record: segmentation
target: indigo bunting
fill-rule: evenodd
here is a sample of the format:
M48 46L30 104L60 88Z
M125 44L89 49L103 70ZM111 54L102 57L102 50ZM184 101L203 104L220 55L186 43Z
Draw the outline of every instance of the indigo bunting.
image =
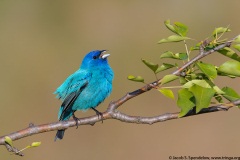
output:
M103 114L95 109L100 103L104 101L105 98L109 96L112 90L112 82L114 74L110 66L109 66L107 58L110 54L104 54L105 50L94 50L89 53L85 56L79 69L65 80L62 85L58 87L54 94L57 94L57 98L62 99L62 104L60 108L58 113L58 117L59 121L63 121L67 120L72 116L78 126L77 122L78 118L73 114L77 110L86 110L91 108L95 111L98 116ZM55 140L63 138L65 130L58 130L56 135Z

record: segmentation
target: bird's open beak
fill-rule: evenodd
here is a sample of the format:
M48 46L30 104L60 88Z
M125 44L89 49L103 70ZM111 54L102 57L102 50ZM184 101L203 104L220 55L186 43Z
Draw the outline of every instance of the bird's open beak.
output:
M105 50L104 49L101 53L100 57L103 59L105 59L109 56L111 55L109 54L103 54L107 51Z

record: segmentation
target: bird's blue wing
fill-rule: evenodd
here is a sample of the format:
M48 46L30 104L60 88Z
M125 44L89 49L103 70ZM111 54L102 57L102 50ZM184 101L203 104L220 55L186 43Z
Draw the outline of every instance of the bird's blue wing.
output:
M59 110L58 116L59 120L64 120L68 119L72 116L74 112L72 109L72 107L76 99L82 91L87 85L91 77L91 75L90 73L83 70L79 70L67 78L63 84L59 87L57 89L55 92L56 95L57 93L57 98L61 99L63 102Z
M73 74L68 77L62 84L62 85L59 86L54 93L54 94L58 95L56 97L63 101L64 101L66 97L68 97L71 93L76 91L87 82L88 82L91 77L91 75L90 73L83 70L78 70Z
M88 82L85 82L84 85L82 85L79 89L74 92L73 92L66 97L63 102L60 108L59 115L58 114L59 120L64 120L69 118L73 114L74 110L72 110L72 107L75 101L80 94L85 88L86 86L87 88Z

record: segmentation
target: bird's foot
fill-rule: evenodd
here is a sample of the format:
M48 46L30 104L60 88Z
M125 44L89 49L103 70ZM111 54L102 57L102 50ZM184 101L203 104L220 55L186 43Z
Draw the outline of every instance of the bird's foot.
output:
M103 114L99 111L96 109L92 107L90 108L95 111L97 116L99 117L97 118L101 117L101 120L103 124Z
M72 116L76 123L76 130L78 127L78 122L80 119L75 116L75 114L72 115L74 116Z

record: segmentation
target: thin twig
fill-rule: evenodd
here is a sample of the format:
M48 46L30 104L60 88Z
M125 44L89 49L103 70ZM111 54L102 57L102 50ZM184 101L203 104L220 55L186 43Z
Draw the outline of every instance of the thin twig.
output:
M10 152L12 152L16 155L23 156L25 155L18 149L8 144L5 144L6 149Z

